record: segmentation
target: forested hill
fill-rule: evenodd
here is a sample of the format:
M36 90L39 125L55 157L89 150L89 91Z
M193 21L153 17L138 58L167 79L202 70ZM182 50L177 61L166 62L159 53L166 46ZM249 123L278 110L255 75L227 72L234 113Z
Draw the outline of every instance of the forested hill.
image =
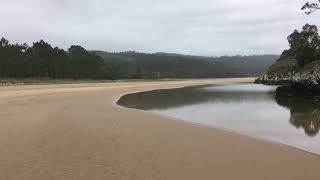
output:
M33 79L37 78L64 79L129 79L133 78L137 79L162 78L200 78L231 77L254 76L260 74L279 57L274 55L221 57L217 58L210 57L190 56L183 55L162 53L148 54L132 52L116 53L110 53L99 51L89 51L78 45L73 45L66 50L52 46L48 43L42 40L35 42L30 46L26 44L13 44L4 38L0 38L0 79L15 78L29 78Z
M232 56L214 57L192 56L176 54L160 53L149 54L134 52L126 52L114 53L99 51L90 51L95 54L102 57L106 63L112 65L114 76L121 78L138 78L142 77L147 78L182 78L197 77L201 78L210 77L233 77L256 76L264 72L264 70L278 59L279 55L268 55L246 56Z

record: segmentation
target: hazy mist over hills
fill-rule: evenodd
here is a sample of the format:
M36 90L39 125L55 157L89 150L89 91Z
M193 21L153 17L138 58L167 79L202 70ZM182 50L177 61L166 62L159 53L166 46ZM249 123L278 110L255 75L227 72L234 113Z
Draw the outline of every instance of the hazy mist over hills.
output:
M276 61L280 57L277 55L266 55L244 56L228 56L216 57L194 56L160 52L151 54L135 52L135 51L114 53L99 51L91 51L95 54L102 57L105 61L107 63L113 64L113 67L121 74L128 77L134 76L138 73L141 76L157 78L164 77L171 78L202 77L232 77L253 76L257 76L264 72L266 68Z

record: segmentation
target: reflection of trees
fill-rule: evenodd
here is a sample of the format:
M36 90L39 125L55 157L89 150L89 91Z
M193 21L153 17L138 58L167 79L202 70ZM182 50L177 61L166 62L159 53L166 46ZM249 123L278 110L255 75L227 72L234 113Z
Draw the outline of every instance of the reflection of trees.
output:
M302 98L293 98L283 97L277 96L276 99L278 104L282 106L286 107L290 109L291 116L290 119L290 123L297 128L303 128L306 134L312 137L316 136L319 132L320 128L320 104L310 101L308 101Z
M203 103L218 102L229 103L247 101L255 101L270 100L271 95L265 92L236 91L212 90L207 90L202 87L204 86L199 86L195 87L188 87L176 89L161 90L157 90L146 92L131 94L122 97L118 102L118 104L126 107L140 109L144 110L161 109L173 108Z

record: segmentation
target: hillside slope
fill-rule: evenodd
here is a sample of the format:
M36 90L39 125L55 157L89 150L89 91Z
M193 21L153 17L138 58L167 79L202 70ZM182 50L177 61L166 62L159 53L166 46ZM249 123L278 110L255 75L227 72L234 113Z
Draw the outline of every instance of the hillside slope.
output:
M112 64L114 69L125 78L131 78L135 76L141 76L145 78L178 78L195 77L199 78L214 77L234 77L257 76L278 59L278 55L245 56L233 56L213 57L191 56L175 54L161 53L148 54L144 53L130 52L114 53L99 51L92 51L93 53L102 57L108 64Z

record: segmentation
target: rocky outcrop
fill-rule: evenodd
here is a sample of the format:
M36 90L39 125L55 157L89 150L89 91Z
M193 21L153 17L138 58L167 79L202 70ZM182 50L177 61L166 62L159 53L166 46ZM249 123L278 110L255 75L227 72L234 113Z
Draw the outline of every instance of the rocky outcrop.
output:
M289 76L279 75L274 75L273 73L273 75L266 73L265 73L254 81L259 84L277 85L290 85L291 79L290 80Z
M315 90L320 90L320 68L312 68L311 70L299 72L292 76L292 78L290 78L290 83L291 81L292 86L304 89Z
M256 83L266 84L283 85L291 86L295 88L308 90L313 91L319 91L320 93L320 67L319 63L314 63L294 72L290 72L281 74L273 73L275 72L271 73L266 72L260 77L256 80Z
M318 104L319 107L320 99L320 62L315 62L302 68L293 71L287 72L281 71L283 72L275 71L268 71L256 80L256 84L257 83L272 85L282 85L277 88L276 93L276 97L282 97L291 99L292 98L297 98L297 97L302 99L309 100Z

